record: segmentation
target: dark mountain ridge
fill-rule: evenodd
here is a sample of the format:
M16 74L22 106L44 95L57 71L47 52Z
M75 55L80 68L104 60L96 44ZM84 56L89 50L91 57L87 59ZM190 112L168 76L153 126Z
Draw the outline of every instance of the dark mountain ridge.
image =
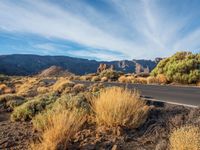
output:
M156 65L156 62L151 60L132 60L110 61L101 61L91 60L79 58L75 58L67 56L43 56L27 54L15 54L11 55L0 55L0 74L13 75L32 75L36 74L41 71L52 66L59 66L75 74L80 75L96 72L99 65L102 64L113 65L116 71L122 71L126 73L135 73L136 69L138 65L142 68L147 68L151 71Z

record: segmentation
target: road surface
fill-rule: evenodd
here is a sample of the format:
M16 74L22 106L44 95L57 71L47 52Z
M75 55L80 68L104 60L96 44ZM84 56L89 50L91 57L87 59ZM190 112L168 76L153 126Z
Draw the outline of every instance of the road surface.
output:
M117 86L126 87L130 89L138 89L141 93L142 97L143 97L150 100L163 102L177 104L194 107L196 107L200 106L200 88L198 87L194 87L178 86L160 85L152 85L136 84L132 84L105 82L103 84L106 86ZM76 81L75 82L80 83L87 84L85 85L93 84L96 82L84 81Z

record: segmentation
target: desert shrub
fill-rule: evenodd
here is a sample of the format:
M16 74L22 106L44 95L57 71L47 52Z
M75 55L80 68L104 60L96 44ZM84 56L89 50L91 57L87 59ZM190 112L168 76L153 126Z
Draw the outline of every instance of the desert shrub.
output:
M118 80L120 83L126 83L127 81L127 80L126 76L120 76Z
M101 89L105 87L104 86L102 83L97 84L99 83L96 83L94 84L89 87L89 91L95 93L93 92L97 92Z
M156 67L151 73L152 76L156 76L160 74L162 74L166 77L168 81L173 82L183 83L185 84L196 83L200 78L200 54L193 54L190 52L178 52L171 57L161 60Z
M135 80L135 77L133 76L126 76L128 77L124 76L120 76L118 80L119 82L124 83L133 83L131 82Z
M162 74L158 74L156 77L156 78L160 84L166 84L168 82L166 76Z
M22 96L33 97L37 95L38 93L37 94L37 89L40 85L39 82L40 84L40 80L36 78L27 78L22 85L18 88L17 93L17 94Z
M70 95L64 95L60 98L52 105L47 110L40 113L34 117L32 121L35 129L40 130L38 131L43 131L48 124L48 116L49 116L53 114L58 113L64 110L72 111L85 116L90 113L90 106L84 94L80 94L76 96Z
M102 77L101 80L101 82L107 82L108 80L108 78L106 77Z
M78 84L74 85L74 86L72 90L76 93L83 92L86 88L87 87L83 84Z
M1 84L0 85L0 90L2 94L8 94L16 92L15 91L15 89L7 86L7 85L3 83Z
M108 88L101 91L100 92L99 96L95 97L92 103L93 108L96 114L96 118L97 124L101 125L105 125L110 127L123 126L133 128L137 128L146 121L147 115L148 117L149 108L145 103L144 101L140 100L140 96L137 91L132 92L130 90L117 87L111 87L113 88Z
M155 84L159 83L158 79L156 77L150 76L148 77L147 78L147 84Z
M200 148L200 129L199 127L189 126L186 126L182 127L178 129L174 130L170 136L170 146L171 150L199 150Z
M39 94L44 94L49 92L49 87L39 87L38 86L37 91Z
M53 91L58 92L62 93L60 92L62 92L67 88L71 88L76 84L74 82L67 80L64 78L60 78L53 86Z
M14 109L15 107L20 105L25 102L25 101L24 97L18 96L15 94L4 94L6 95L1 95L0 98L0 107L4 107L3 108L8 110L10 111Z
M83 75L85 76L81 76L80 79L80 80L84 81L88 81L92 79L93 76L89 75Z
M57 104L58 105L63 105L66 109L71 110L75 109L78 110L79 110L86 113L90 113L90 105L87 98L87 93L80 93L76 95L74 95L70 94L61 96L56 102L54 105L56 105L54 106L55 108Z
M100 77L99 76L96 76L92 77L91 81L96 82L96 81L100 81Z
M35 115L42 111L49 105L56 101L57 97L58 98L56 94L52 93L54 94L47 94L38 96L33 98L29 100L25 103L15 108L11 116L11 119L15 121L19 121L20 120L24 121L32 119Z
M135 78L132 82L132 83L143 84L147 84L147 78L142 77L139 77Z
M63 109L62 108L59 112L55 113L50 113L46 115L46 125L42 133L42 137L41 138L40 143L36 143L31 146L33 150L52 150L63 149L67 149L68 143L69 141L75 134L83 124L85 120L84 116L81 115L75 112L70 111Z
M0 80L1 82L6 81L10 79L8 76L1 74L0 75Z
M200 81L198 81L197 84L197 86L200 86Z
M114 81L118 80L118 78L122 75L124 74L121 72L110 69L105 69L107 70L102 71L99 76L101 77L99 78L108 77L106 78Z

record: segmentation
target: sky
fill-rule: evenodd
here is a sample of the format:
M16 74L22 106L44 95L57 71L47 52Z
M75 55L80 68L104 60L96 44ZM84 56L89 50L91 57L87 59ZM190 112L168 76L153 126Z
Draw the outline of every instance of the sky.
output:
M143 59L153 59L156 57L166 57L171 55L178 51L188 51L200 53L200 0L0 0L0 55L11 54L26 54L49 55L63 55L75 57L99 60Z

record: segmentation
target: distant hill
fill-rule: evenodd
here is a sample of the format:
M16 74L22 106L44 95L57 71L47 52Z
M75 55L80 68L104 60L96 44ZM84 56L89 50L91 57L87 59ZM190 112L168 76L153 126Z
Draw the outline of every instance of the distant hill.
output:
M99 61L84 59L76 58L65 56L41 56L37 55L19 54L16 54L12 55L0 55L0 74L13 75L33 75L38 73L39 72L52 66L58 66L72 73L76 74L81 75L89 73L93 73L97 71L98 66L102 63L114 66L115 70L122 71L126 73L134 73L136 70L136 66L140 66L139 67L141 70L146 68L151 71L156 65L156 61L148 60L133 60L111 61Z

